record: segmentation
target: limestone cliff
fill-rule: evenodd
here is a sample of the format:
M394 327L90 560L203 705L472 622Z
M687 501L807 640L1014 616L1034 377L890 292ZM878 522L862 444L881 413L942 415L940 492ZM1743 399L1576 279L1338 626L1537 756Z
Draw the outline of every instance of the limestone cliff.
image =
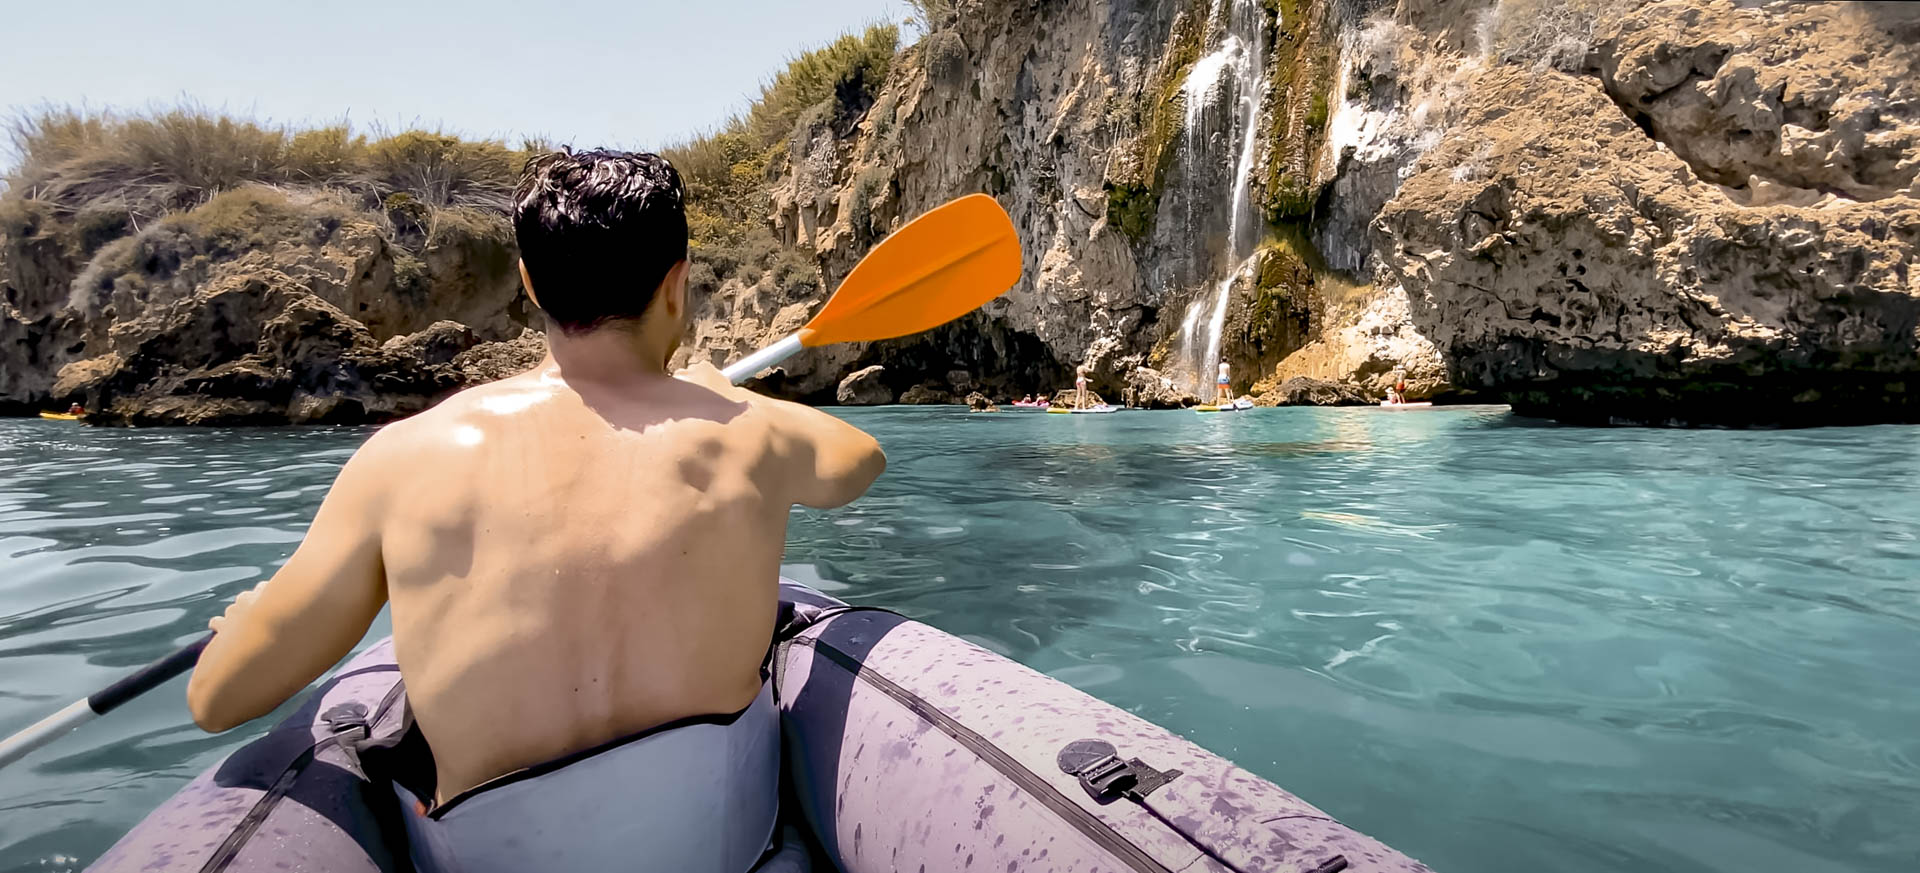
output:
M20 414L81 402L97 424L249 424L382 421L410 414L463 386L517 372L538 360L543 343L526 328L532 312L519 288L514 247L497 199L514 168L497 147L411 133L370 144L339 136L332 151L313 154L312 131L288 142L284 133L179 112L129 121L54 116L43 121L0 204L0 411ZM395 178L406 163L419 172L409 181ZM360 148L356 169L342 164Z
M769 169L767 221L779 240L814 271L797 293L772 270L716 278L702 304L686 356L718 361L740 355L795 328L874 241L913 216L959 194L985 190L1010 210L1026 250L1025 274L1011 293L955 325L904 341L818 350L783 365L760 385L795 397L828 400L843 377L878 364L895 394L915 387L964 394L948 374L1002 397L1058 388L1081 363L1091 366L1095 388L1117 395L1136 366L1166 363L1183 314L1230 269L1220 238L1229 222L1234 153L1258 132L1309 155L1309 119L1292 139L1264 128L1188 125L1189 102L1311 103L1305 74L1296 94L1274 53L1246 57L1262 85L1260 95L1192 87L1195 63L1231 51L1230 16L1249 15L1263 42L1304 40L1326 11L1307 4L1263 4L1256 0L1079 0L1042 4L978 0L957 5L956 13L899 55L872 101L802 117ZM1242 272L1221 346L1244 387L1305 341L1313 314L1314 274L1297 253L1276 250ZM1313 162L1278 153L1264 138L1254 158L1275 168L1247 186L1289 185L1287 197L1302 196L1288 166L1307 173ZM1298 54L1331 65L1322 51Z
M967 318L919 337L809 351L756 379L761 390L817 402L951 402L977 391L993 400L1059 390L1085 365L1096 391L1161 407L1211 399L1214 364L1228 362L1235 390L1280 402L1366 402L1404 378L1416 396L1510 400L1519 411L1592 422L1761 424L1920 419L1909 384L1919 343L1920 9L1911 4L1628 0L963 0L926 4L926 33L902 48L895 28L879 26L802 55L724 130L668 151L688 179L696 314L680 360L728 361L794 330L877 239L951 197L984 190L1010 211L1025 246L1024 274L1015 289ZM0 202L0 410L22 412L79 398L121 421L375 420L405 413L527 355L537 336L506 347L534 317L519 294L497 201L521 153L424 136L368 144L334 130L258 136L223 121L192 142L244 141L235 154L169 163L153 145L187 138L49 126Z
M822 119L797 127L768 171L768 225L816 271L807 293L781 296L779 283L726 281L715 287L688 354L726 358L793 328L879 234L950 196L985 189L1013 213L1029 253L1021 285L972 320L922 339L823 352L771 374L770 386L801 397L829 397L842 376L880 364L890 391L943 389L952 369L1005 394L1058 387L1074 365L1091 364L1096 388L1118 393L1143 363L1209 392L1194 358L1231 362L1238 390L1267 391L1296 376L1340 384L1371 398L1402 377L1417 395L1512 400L1521 411L1596 422L1737 423L1906 419L1905 378L1912 355L1914 130L1916 9L1898 4L1428 0L1259 3L1256 29L1236 28L1248 5L1230 0L1093 0L1030 5L976 0L901 53L877 96L841 125ZM1243 200L1260 223L1254 256L1231 250ZM1193 347L1211 308L1215 336L1197 356ZM1257 77L1236 81L1230 71L1251 54ZM1251 129L1232 117L1249 100L1259 108Z
M1413 326L1442 352L1453 384L1497 391L1524 412L1594 423L1809 424L1920 420L1909 382L1919 375L1920 240L1920 9L1900 4L1780 4L1757 8L1663 0L1600 9L1571 72L1540 64L1495 63L1461 70L1464 87L1451 122L1417 161L1371 228L1378 283L1405 289Z

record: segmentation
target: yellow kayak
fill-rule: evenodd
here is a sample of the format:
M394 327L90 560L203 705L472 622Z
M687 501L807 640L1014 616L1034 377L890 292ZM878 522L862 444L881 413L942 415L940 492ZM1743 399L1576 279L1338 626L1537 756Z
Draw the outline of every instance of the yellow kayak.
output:
M62 421L76 421L80 420L82 416L66 413L44 412L40 412L39 417L43 419Z
M1049 407L1045 412L1052 414L1069 414L1073 410L1063 407Z

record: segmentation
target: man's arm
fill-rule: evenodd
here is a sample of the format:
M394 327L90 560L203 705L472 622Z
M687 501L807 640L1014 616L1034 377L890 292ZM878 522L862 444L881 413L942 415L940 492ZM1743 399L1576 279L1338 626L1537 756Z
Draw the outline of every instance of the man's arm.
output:
M784 449L794 474L794 502L813 508L824 509L845 505L864 494L886 467L886 457L878 442L870 435L837 417L810 407L778 400L763 400L768 410L779 417L777 425Z
M793 502L813 508L827 509L845 505L863 494L886 468L886 458L876 439L835 416L800 404L768 398L733 385L717 368L702 362L680 372L677 376L733 399L744 400L771 417L774 443L789 473Z
M343 658L364 635L387 598L379 535L380 487L377 434L342 469L296 552L268 581L239 596L223 615L209 622L216 635L202 655L187 687L188 706L197 725L211 732L224 731L270 712Z

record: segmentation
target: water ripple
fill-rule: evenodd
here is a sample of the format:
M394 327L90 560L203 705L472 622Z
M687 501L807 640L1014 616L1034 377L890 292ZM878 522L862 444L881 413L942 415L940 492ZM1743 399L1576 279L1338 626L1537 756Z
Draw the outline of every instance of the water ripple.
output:
M891 468L870 496L838 511L793 513L786 572L841 596L895 608L1022 661L1193 738L1443 871L1911 871L1920 855L1920 739L1920 469L1912 429L1892 427L1761 433L1604 430L1540 426L1491 410L1270 410L1210 418L1178 413L1075 417L886 409L849 412L888 447ZM366 430L103 431L0 422L0 666L0 731L193 636L232 595L285 560L333 475ZM79 865L243 736L204 737L186 723L177 688L140 700L9 772L0 794L0 872Z

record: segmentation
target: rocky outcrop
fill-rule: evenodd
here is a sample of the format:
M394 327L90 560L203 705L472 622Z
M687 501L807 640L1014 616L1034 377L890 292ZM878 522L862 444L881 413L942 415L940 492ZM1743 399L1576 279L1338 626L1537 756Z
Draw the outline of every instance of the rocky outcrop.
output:
M1630 9L1598 25L1591 76L1503 64L1477 74L1456 123L1420 161L1373 226L1383 279L1405 288L1414 326L1445 355L1450 382L1503 394L1519 411L1593 423L1788 425L1871 421L1920 421L1920 399L1908 388L1920 374L1920 263L1920 200L1912 189L1920 164L1920 51L1904 35L1920 30L1920 10L1836 5L1747 8L1663 2ZM1527 112L1511 111L1512 94L1528 94Z
M1200 402L1193 393L1177 386L1173 379L1151 368L1138 366L1129 375L1121 395L1123 404L1131 408L1148 409L1178 409L1196 405Z
M1352 384L1295 376L1253 397L1254 405L1262 407L1285 406L1337 406L1370 405L1378 401Z
M22 226L18 216L41 208L32 200L6 200L15 222L6 228L6 291L13 304L0 320L0 331L35 340L6 343L0 372L15 374L0 389L20 412L78 402L94 411L89 421L112 424L250 424L384 421L417 412L458 388L532 366L525 353L540 339L516 338L506 365L496 345L524 331L511 317L519 291L500 229L445 227L421 260L396 246L380 224L327 192L240 188L94 248L52 246L48 235L62 232L56 223ZM472 319L473 325L435 317L448 311Z
M1338 384L1339 392L1309 391L1284 405L1346 405L1348 397L1380 399L1398 378L1407 381L1409 394L1423 398L1455 391L1448 381L1445 360L1414 324L1405 291L1396 286L1384 289L1345 287L1327 294L1320 309L1323 322L1316 337L1278 364L1268 376L1255 383L1251 393L1261 397L1297 379L1308 385ZM1326 404L1315 402L1320 397L1333 398Z
M836 399L839 404L851 406L884 405L893 403L895 395L882 379L886 368L880 365L873 365L850 374L840 382L836 390Z
M923 383L911 387L899 395L896 402L906 405L934 405L949 404L953 402L952 394L933 385Z
M985 394L974 392L968 395L965 402L971 412L999 412L998 408Z

